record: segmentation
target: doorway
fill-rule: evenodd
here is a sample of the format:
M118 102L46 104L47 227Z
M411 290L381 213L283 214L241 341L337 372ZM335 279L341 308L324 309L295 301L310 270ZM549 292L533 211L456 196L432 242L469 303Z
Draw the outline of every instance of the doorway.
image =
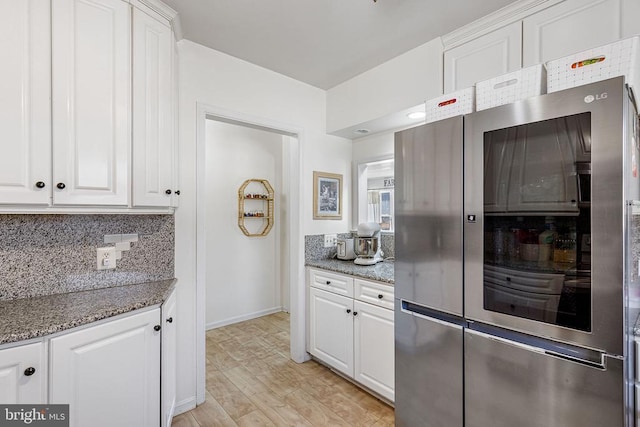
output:
M197 336L197 403L205 401L206 354L205 335L206 330L283 310L290 312L291 358L298 363L306 360L304 315L305 309L304 276L300 205L300 177L302 131L294 127L198 104L197 143L197 234L196 332ZM244 236L238 226L238 190L243 181L251 178L269 179L275 190L275 225L268 235L257 239ZM215 157L218 149L222 155Z

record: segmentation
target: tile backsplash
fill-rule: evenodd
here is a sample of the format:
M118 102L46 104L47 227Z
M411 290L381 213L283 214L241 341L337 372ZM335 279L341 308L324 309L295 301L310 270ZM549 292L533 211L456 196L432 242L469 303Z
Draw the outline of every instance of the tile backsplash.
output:
M0 215L0 300L5 300L55 294L174 278L174 217L170 215ZM108 234L134 234L139 234L139 241L132 244L130 250L123 252L122 259L117 261L117 269L97 271L96 266L96 248L114 245L104 243L104 236Z

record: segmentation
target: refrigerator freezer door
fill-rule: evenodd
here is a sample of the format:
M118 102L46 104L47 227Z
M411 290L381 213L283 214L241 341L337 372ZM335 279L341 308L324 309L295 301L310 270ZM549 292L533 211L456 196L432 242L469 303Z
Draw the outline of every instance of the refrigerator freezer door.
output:
M462 195L462 154L463 120L460 116L412 128L395 134L395 213L396 217L395 240L395 297L459 316L462 316Z
M427 427L463 427L463 327L402 309L401 301L396 300L395 317L395 364L396 368L395 405L395 426L400 427L422 426Z
M497 338L465 328L464 338L465 354L465 411L466 427L555 427L595 427L624 425L623 374L623 360L605 357L605 369L591 366L547 354L541 349Z

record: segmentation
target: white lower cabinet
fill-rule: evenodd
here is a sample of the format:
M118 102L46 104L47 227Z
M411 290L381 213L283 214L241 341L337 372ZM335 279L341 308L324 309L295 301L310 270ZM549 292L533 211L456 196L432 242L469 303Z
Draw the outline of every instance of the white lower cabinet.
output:
M394 311L358 301L354 301L354 353L354 379L390 400L394 401Z
M393 303L393 286L355 279L356 290L354 298L343 294L354 295L354 277L309 268L309 352L316 358L390 401L394 401L394 311L389 308L389 302ZM331 283L340 283L336 293L327 290L327 280L318 281L317 277L324 277L331 274Z
M43 342L38 342L0 350L0 401L4 404L44 404L46 400L46 377L45 346Z
M161 307L163 323L162 334L161 375L161 427L170 427L175 410L176 400L177 358L176 291L174 290Z
M154 309L51 338L49 342L50 362L49 401L54 404L69 404L71 426L82 427L87 426L156 427L160 425L160 346L161 340L160 309Z
M353 299L315 288L310 288L310 353L339 371L351 377L354 375L353 345Z

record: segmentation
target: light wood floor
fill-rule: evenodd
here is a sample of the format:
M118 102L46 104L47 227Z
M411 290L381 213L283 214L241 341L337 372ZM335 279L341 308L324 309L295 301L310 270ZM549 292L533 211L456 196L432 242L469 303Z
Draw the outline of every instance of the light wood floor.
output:
M335 374L325 367L313 361L298 364L289 359L289 314L277 313L268 316L212 330L207 332L207 361L206 402L195 409L174 418L172 427L223 426L368 426L382 427L394 425L394 413L392 408Z

